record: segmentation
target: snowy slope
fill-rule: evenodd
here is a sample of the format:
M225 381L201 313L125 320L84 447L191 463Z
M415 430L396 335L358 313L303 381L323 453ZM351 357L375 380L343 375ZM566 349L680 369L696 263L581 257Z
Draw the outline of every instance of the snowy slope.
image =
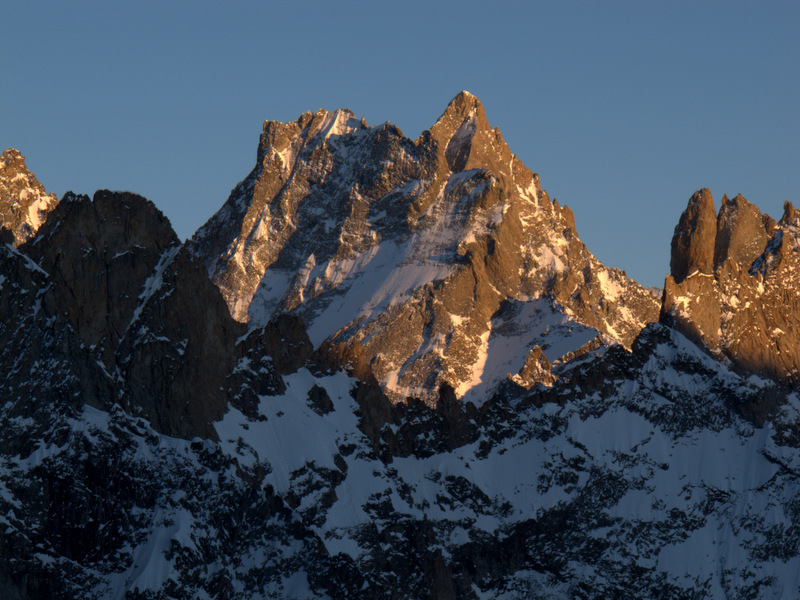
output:
M760 378L738 374L710 358L678 333L655 325L644 334L631 355L618 350L573 368L567 383L491 400L470 417L469 438L449 450L441 448L441 416L427 408L384 425L377 448L358 426L363 416L352 395L359 383L341 372L327 375L302 369L285 377L285 391L262 397L251 418L232 408L215 426L220 442L166 438L116 407L108 412L88 407L73 414L52 410L50 427L34 450L4 455L0 478L6 545L24 549L5 569L13 574L41 568L43 580L57 579L66 596L97 597L317 598L430 597L509 598L635 597L784 598L800 593L800 546L797 533L800 398ZM416 430L416 450L391 456L383 445ZM55 491L73 519L53 521L44 509ZM766 422L743 418L760 410L772 415ZM19 435L32 425L17 418L13 425ZM6 405L3 422L12 423Z

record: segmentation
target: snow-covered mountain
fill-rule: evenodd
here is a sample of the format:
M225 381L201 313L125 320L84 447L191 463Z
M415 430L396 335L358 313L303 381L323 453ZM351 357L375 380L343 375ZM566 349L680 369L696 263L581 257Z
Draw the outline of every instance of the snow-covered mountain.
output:
M577 236L571 211L550 200L539 180L507 147L499 130L490 128L482 103L464 91L454 98L434 125L413 142L391 123L371 127L348 111L305 113L294 123L265 122L253 171L235 188L227 202L195 235L188 247L207 267L237 319L255 328L286 310L304 318L312 343L343 344L352 355L363 355L385 391L396 401L412 395L434 403L442 383L451 386L459 397L477 401L508 376L519 376L528 355L538 345L551 363L587 345L630 344L646 323L657 320L660 301L617 269L608 269L596 260Z
M790 204L777 224L740 197L724 200L718 215L706 189L694 195L676 228L659 321L651 324L653 296L616 270L601 265L579 241L568 209L557 206L488 125L478 99L462 92L431 129L412 143L391 125L370 128L346 111L308 113L292 124L266 123L256 168L193 239L183 245L156 206L133 193L100 191L92 198L68 193L20 238L0 246L0 589L4 598L246 599L265 598L507 598L796 598L800 596L800 412L794 367L797 354L797 216ZM13 231L19 196L0 201L0 227Z

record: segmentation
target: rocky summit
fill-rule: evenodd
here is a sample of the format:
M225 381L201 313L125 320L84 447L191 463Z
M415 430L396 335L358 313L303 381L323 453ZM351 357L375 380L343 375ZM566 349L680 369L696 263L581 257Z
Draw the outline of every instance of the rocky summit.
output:
M205 264L236 319L256 328L282 312L302 316L313 344L342 344L350 354L362 355L385 392L396 402L412 395L434 404L443 385L453 388L457 397L478 401L501 382L522 372L528 352L538 345L551 364L578 350L618 343L628 347L646 323L658 320L658 300L619 270L602 266L579 240L571 210L549 199L538 178L510 151L499 130L490 127L481 101L465 91L456 96L433 126L413 142L391 123L371 127L348 111L305 113L294 123L265 122L254 169L234 190L224 206L195 235L187 246Z
M723 198L718 213L709 190L695 192L677 223L661 301L619 270L601 265L578 238L572 213L542 190L539 177L513 155L475 97L462 91L431 128L412 142L390 123L371 128L348 110L308 112L292 123L265 122L254 168L197 234L183 244L157 206L134 193L99 190L91 197L68 192L58 202L40 186L15 150L3 153L0 192L0 455L0 592L9 599L415 599L800 598L800 397L798 393L800 215L788 201L777 223L742 197Z
M57 202L55 194L47 194L43 186L27 168L22 154L14 148L9 148L3 152L0 162L0 241L17 246L29 239L44 221Z

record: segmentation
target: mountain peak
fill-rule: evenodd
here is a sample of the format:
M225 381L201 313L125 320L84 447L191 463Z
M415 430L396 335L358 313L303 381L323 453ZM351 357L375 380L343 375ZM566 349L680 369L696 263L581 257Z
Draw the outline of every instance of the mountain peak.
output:
M717 229L714 253L714 269L719 268L726 260L732 260L747 270L755 259L760 255L771 235L774 223L769 216L761 213L759 209L739 193L732 199L723 197L717 220Z
M557 361L603 333L627 346L646 323L658 317L658 302L622 274L600 264L578 239L570 210L551 204L536 175L512 154L499 131L489 126L482 103L470 93L459 93L432 127L413 142L391 125L368 128L348 111L306 113L293 123L266 122L259 150L259 162L216 215L195 235L190 245L222 291L235 318L257 328L279 313L291 312L304 319L313 345L331 342L359 349L382 388L398 400L412 396L433 403L438 398L440 385L448 384L458 397L478 398L509 375L519 373L531 348L538 344L548 360ZM516 344L521 351L507 362L486 359L504 344ZM569 330L569 347L549 343L554 336ZM509 324L519 315L524 315L525 331Z
M21 152L16 149L12 147L5 150L2 155L2 159L0 159L0 166L4 167L12 165L18 165L25 168L25 161L24 157Z
M466 91L462 91L452 99L445 110L428 132L437 143L439 151L443 153L449 170L454 173L477 168L487 169L497 174L506 172L513 159L513 155L505 142L499 129L490 127L484 107L478 98Z
M787 226L792 225L797 226L800 221L800 211L796 210L791 201L786 200L784 203L784 213L779 223L783 226Z
M45 193L45 188L27 168L24 155L12 147L3 152L0 162L0 233L0 239L7 239L18 246L33 236L57 202L56 195Z
M485 116L485 110L483 105L479 99L468 91L461 91L449 102L444 112L437 122L448 116L455 116L465 118L473 114L481 113Z
M331 111L324 109L320 109L313 113L308 112L301 116L300 121L308 124L309 130L309 139L320 134L326 139L334 136L345 135L361 128L366 124L355 118L354 114L351 110L344 108L341 108Z
M444 111L431 128L431 133L448 131L447 138L452 137L453 133L465 122L470 121L474 126L474 128L487 129L491 129L486 118L486 114L484 106L477 97L466 91L462 91L453 98L448 104ZM433 136L439 138L440 136Z

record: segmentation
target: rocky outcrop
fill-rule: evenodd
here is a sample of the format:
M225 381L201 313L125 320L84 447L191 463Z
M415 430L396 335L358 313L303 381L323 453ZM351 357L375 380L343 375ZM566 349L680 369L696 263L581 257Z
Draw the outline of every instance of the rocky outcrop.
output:
M529 353L524 365L518 375L513 378L514 382L521 386L529 389L538 383L552 387L556 380L551 371L551 367L550 363L540 347L536 345Z
M47 194L43 186L27 168L22 154L14 148L9 148L3 152L0 162L0 242L7 242L17 247L32 237L58 202L55 194Z
M704 225L693 230L678 226L673 241L673 274L666 278L661 318L713 352L726 356L743 368L791 382L800 381L800 292L800 268L797 212L790 203L786 204L783 217L777 224L742 197L738 196L732 200L724 198L713 231L704 216ZM707 215L711 195L697 192L681 218L681 223L691 222L697 212L698 198L702 198L703 214ZM697 268L681 279L684 264L695 264ZM707 266L712 241L714 269L702 270ZM702 252L684 252L685 248L703 248ZM687 232L695 231L699 239L693 241ZM694 256L694 262L685 260L688 255Z
M716 212L711 193L706 187L692 195L686 210L682 214L673 236L670 265L671 274L676 283L682 282L686 277L695 273L709 274L713 272L717 226Z
M538 178L509 150L499 130L490 127L482 103L465 91L452 100L438 121L413 142L391 123L372 128L348 111L306 113L293 123L265 122L254 169L233 191L225 205L195 235L187 245L203 262L237 318L255 328L283 311L303 316L315 347L326 341L358 346L383 389L396 401L413 395L435 405L441 384L451 385L458 397L481 394L522 368L529 350L539 344L553 361L583 345L590 330L629 346L644 324L657 318L658 302L622 272L599 264L578 238L572 212L549 199ZM576 331L574 347L549 343L547 324L526 334L514 333L506 303L515 303L517 314L534 314L548 301L553 311L552 323ZM485 358L493 348L507 345L509 335L515 345L515 359L499 365Z
M762 214L755 205L748 202L740 193L732 201L723 195L717 221L717 229L714 247L714 269L719 268L726 260L730 260L748 269L763 251L768 241L773 234L776 223L769 215Z

